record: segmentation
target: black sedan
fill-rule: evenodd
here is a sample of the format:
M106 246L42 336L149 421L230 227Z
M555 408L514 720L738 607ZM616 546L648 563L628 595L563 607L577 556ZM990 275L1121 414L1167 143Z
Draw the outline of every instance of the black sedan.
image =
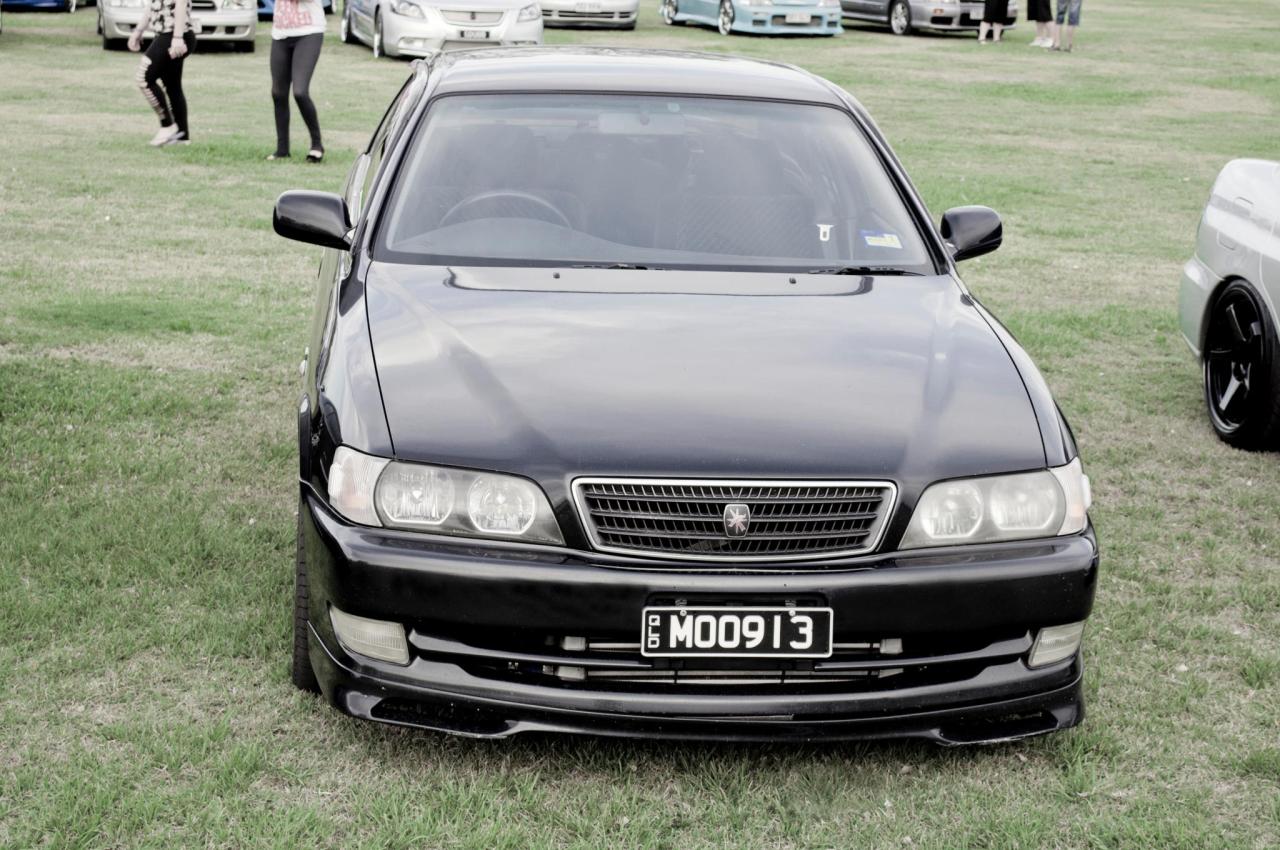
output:
M950 210L938 229L862 106L834 85L795 68L740 59L642 51L534 48L459 52L418 63L352 171L343 195L289 191L276 202L276 231L326 248L297 414L300 483L293 679L354 716L478 737L553 731L668 738L823 739L911 736L954 745L1063 730L1083 718L1081 636L1093 602L1099 555L1087 512L1090 496L1071 431L1030 358L957 278L955 262L998 247L1001 219L984 206Z

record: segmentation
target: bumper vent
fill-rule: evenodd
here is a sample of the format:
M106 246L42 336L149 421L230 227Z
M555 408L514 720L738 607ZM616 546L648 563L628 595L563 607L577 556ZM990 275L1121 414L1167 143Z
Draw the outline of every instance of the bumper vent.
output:
M499 11L494 12L478 11L442 10L441 13L447 22L461 26L480 24L494 24L500 22L503 16L503 12Z
M893 508L897 488L890 482L838 481L756 481L582 478L574 481L574 498L593 547L601 551L662 558L708 561L763 562L865 554L876 547Z

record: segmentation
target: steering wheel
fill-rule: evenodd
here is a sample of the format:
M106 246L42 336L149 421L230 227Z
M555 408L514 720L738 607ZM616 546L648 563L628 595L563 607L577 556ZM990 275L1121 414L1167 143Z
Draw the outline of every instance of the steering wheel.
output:
M511 198L525 201L552 214L554 218L551 223L560 224L569 229L573 229L573 224L565 214L555 205L543 198L526 192L507 190L495 190L476 194L464 199L452 207L440 220L438 227L443 227L451 223L452 219L462 210L470 206L497 198Z

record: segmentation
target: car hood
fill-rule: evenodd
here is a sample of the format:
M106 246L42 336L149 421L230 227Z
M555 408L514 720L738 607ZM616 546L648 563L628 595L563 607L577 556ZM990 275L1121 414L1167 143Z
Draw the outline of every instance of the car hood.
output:
M370 331L391 439L399 458L520 473L560 494L576 475L869 478L894 480L909 493L936 479L1043 467L1046 461L1039 428L1024 385L1008 354L967 295L948 277L862 277L671 271L444 268L371 263L365 276Z

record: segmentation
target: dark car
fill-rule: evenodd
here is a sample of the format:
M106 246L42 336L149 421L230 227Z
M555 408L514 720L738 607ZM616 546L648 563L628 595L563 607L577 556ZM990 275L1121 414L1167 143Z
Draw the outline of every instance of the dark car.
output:
M887 25L894 34L906 35L916 30L948 32L979 30L985 5L981 0L840 0L844 17L851 21L863 21ZM1018 15L1018 0L1010 0L1003 22L1005 28L1015 28Z
M1000 217L983 206L950 210L936 226L862 106L834 85L795 68L734 58L626 50L525 48L449 53L418 64L352 171L344 195L289 191L276 202L276 232L325 247L297 424L301 460L293 678L353 716L480 737L539 730L669 738L794 739L914 736L948 744L1000 740L1068 728L1082 719L1080 638L1093 601L1099 554L1087 514L1089 492L1070 429L1029 357L959 281L953 263L1000 245Z

